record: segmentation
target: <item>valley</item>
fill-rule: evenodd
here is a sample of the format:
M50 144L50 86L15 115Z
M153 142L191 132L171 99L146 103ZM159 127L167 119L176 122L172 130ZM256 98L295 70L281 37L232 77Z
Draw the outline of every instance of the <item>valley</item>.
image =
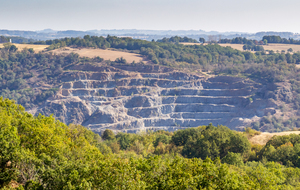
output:
M0 44L0 190L195 190L300 190L300 28L297 24L300 1L286 2L246 1L75 1L58 0L52 1L1 1Z

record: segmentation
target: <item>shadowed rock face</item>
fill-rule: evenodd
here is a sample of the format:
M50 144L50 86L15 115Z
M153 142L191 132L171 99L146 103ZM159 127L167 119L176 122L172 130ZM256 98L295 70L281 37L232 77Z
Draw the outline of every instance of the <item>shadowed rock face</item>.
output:
M77 66L74 72L65 72L61 79L63 83L59 92L55 97L47 100L44 105L38 108L36 114L41 113L47 115L54 114L55 117L68 124L73 123L81 124L89 128L95 132L100 132L108 128L116 131L131 132L135 132L143 130L156 130L161 129L172 131L188 127L195 127L211 123L214 125L224 125L237 130L242 128L251 122L256 120L268 114L275 114L277 106L271 99L265 98L258 98L257 94L261 93L263 87L251 81L240 78L227 76L219 76L209 77L202 75L191 74L175 71L169 68L157 66L149 66L137 65L133 66L98 67L94 66ZM285 96L280 98L289 98L289 94L285 92Z

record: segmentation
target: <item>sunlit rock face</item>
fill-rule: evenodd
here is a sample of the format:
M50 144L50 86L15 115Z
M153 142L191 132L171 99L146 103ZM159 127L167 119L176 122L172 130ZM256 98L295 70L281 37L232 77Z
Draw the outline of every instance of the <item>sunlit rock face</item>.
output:
M41 113L47 115L53 114L58 119L68 124L73 123L80 124L89 128L95 132L100 133L107 128L115 131L130 132L135 132L149 130L157 130L161 129L165 130L172 131L189 127L195 127L211 123L214 125L224 125L237 130L241 129L250 123L266 115L276 113L277 107L273 100L267 97L263 91L264 87L252 81L241 78L226 76L208 76L200 74L192 74L180 72L166 67L146 65L122 66L98 66L84 65L67 72L65 72L61 78L62 85L55 97L49 99L41 106L36 110L36 114Z

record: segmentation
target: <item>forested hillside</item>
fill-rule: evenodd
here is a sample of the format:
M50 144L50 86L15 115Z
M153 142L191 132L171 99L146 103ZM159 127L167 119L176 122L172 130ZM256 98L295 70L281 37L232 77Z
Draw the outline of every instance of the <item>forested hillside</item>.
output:
M7 99L0 99L0 180L0 186L4 189L298 189L300 185L300 171L298 167L299 143L299 135L294 135L272 138L265 146L251 145L246 137L259 133L248 128L244 133L229 130L225 125L215 127L211 125L182 130L172 133L164 131L151 132L138 134L128 134L120 133L116 135L108 129L100 136L79 125L66 125L56 120L52 117L39 116L35 117L25 112L23 107Z
M142 40L137 40L129 38L120 38L109 36L107 38L92 36L86 36L83 38L66 38L58 40L48 40L44 42L38 42L41 44L46 44L50 45L49 50L66 46L100 48L110 48L123 49L139 53L145 56L154 63L157 64L179 67L189 67L185 63L191 64L195 66L199 65L199 68L204 70L211 69L215 69L220 70L220 66L222 65L223 70L233 66L238 67L236 66L243 65L249 67L251 63L255 63L259 64L264 63L269 63L265 67L269 68L270 63L274 63L273 68L278 63L300 63L300 54L298 53L290 54L272 53L268 55L263 51L259 51L254 54L249 52L243 52L227 47L223 47L216 45L211 45L203 46L195 45L185 46L181 44L175 44L176 41L181 41L180 38L176 40L176 38L165 39L158 42L154 41L150 42ZM249 45L256 45L253 40L247 40L246 45L249 41ZM247 72L243 69L235 74Z
M4 48L0 50L0 91L1 96L15 100L26 108L31 108L40 104L48 98L54 95L57 91L59 86L60 80L59 76L71 65L87 61L91 63L96 62L102 62L101 58L90 59L80 58L78 54L60 55L54 55L50 53L35 53L33 49L26 49L22 51L18 51L14 48L11 48L15 45L6 44Z
M222 47L216 44L208 45L195 45L185 46L175 42L185 39L178 38L166 39L162 42L137 40L129 38L120 38L109 36L107 38L92 36L86 36L83 38L68 38L53 40L49 40L41 43L50 44L49 52L44 52L36 53L31 49L26 49L18 52L12 45L7 44L0 51L1 96L15 100L27 109L34 109L38 106L42 106L45 101L51 97L55 99L56 94L63 83L68 72L89 72L88 70L82 71L75 70L72 68L83 68L78 65L100 65L104 67L111 65L128 66L139 65L138 69L144 63L128 63L122 58L112 61L106 61L99 57L93 59L82 57L75 53L59 55L51 53L51 49L67 46L78 48L112 48L124 51L139 53L150 61L150 65L157 65L174 69L185 72L200 73L208 71L208 77L211 75L227 75L246 78L261 84L263 88L248 98L250 102L261 99L268 100L274 100L281 115L267 115L262 119L251 124L252 127L258 130L269 131L282 131L299 127L299 117L298 111L300 98L299 97L300 82L299 71L297 65L300 61L300 53L279 53L271 52L267 54L263 51L259 51L255 53L238 51L228 47ZM118 79L114 79L116 83ZM117 84L113 87L117 88Z

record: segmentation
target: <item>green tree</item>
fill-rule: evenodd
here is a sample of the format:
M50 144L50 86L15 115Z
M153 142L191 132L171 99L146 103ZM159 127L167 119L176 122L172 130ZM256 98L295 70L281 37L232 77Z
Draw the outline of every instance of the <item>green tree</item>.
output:
M205 39L201 37L200 39L199 37L199 42L201 43L205 43Z
M243 161L243 160L240 154L239 153L235 153L229 152L223 159L222 157L222 162L225 163L232 165L241 166L244 164Z
M19 156L20 152L20 140L17 132L17 128L11 125L13 123L14 119L13 117L7 114L6 113L3 109L4 108L0 108L1 109L0 114L0 168L0 188L2 185L2 187L7 184L12 180L16 180L17 178L17 171L14 167L16 166Z
M106 129L102 134L102 136L101 136L103 140L111 140L115 139L115 135L113 131L108 129Z
M130 147L131 142L129 134L123 133L118 133L116 136L118 142L120 146L121 150L125 150Z
M228 152L239 153L247 153L250 149L250 144L247 138L241 134L232 131L228 128L224 126L219 126L215 127L210 124L203 130L199 133L192 137L189 137L186 143L183 148L182 152L183 156L190 158L197 157L203 159L207 157L214 159L218 157L222 158L226 156Z
M189 129L181 130L176 131L172 137L171 142L175 144L177 146L184 146L187 142L189 139L190 138L195 138L199 132L200 131L194 128L187 128Z
M268 40L266 39L263 40L264 45L267 45L268 44Z
M14 45L11 45L9 49L10 52L15 52L19 49Z

